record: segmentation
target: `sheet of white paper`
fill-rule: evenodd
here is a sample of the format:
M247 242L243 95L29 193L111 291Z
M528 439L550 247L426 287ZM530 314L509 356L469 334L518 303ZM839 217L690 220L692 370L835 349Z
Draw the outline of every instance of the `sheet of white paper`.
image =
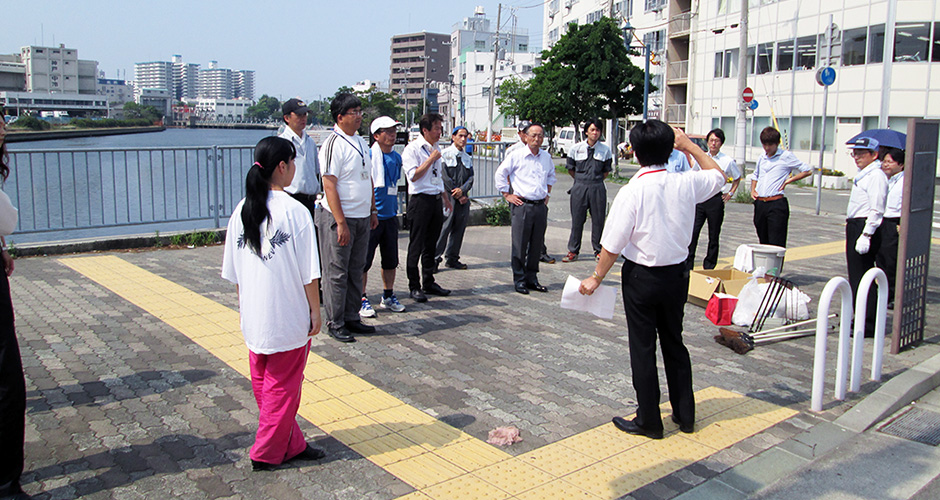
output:
M583 295L579 292L580 280L574 277L569 275L566 281L562 294L561 303L561 307L567 309L589 312L599 317L610 320L613 316L616 297L616 289L613 287L601 285L596 289L592 295Z

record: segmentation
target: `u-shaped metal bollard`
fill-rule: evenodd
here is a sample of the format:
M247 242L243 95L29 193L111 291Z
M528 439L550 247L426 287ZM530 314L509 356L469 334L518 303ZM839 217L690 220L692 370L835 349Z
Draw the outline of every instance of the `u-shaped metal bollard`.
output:
M886 275L880 268L875 267L868 270L861 279L855 303L854 335L852 353L851 392L860 391L863 355L864 337L869 290L873 282L877 282L878 288L875 333L873 350L871 380L879 381L881 377L881 368L883 356L887 309L888 293L888 283Z
M836 399L841 400L845 399L846 390L848 345L850 330L850 324L846 319L852 317L853 309L851 287L847 280L841 277L834 277L826 285L820 297L817 321L811 407L812 411L822 411L822 401L824 389L829 310L833 296L836 292L840 292L841 306L839 337L839 345L837 357L837 373L835 393Z

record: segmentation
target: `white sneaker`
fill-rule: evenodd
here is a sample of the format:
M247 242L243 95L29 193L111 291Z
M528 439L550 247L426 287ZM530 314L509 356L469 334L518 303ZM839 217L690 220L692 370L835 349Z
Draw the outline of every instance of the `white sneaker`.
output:
M383 298L380 303L380 308L384 309L388 309L394 312L404 312L406 307L402 305L393 293L389 298Z
M366 296L363 296L362 299L360 313L360 317L370 318L376 316L376 313L371 304L369 300Z

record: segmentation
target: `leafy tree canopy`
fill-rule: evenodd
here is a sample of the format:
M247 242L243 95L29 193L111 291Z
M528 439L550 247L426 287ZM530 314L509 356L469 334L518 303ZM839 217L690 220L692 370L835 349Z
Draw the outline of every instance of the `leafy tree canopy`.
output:
M245 113L247 118L259 121L266 121L270 120L279 122L282 120L281 109L282 103L275 97L264 94L259 98L257 102L248 108Z
M153 106L147 105L140 105L134 102L128 102L123 106L124 114L126 119L145 119L149 121L154 122L161 120L163 118L163 114L158 109Z

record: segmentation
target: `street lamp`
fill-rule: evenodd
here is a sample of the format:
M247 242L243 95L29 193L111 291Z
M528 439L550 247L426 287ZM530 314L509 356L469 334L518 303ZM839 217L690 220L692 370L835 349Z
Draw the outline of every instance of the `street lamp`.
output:
M648 45L644 43L635 33L636 29L628 20L622 29L623 34L624 44L627 50L642 49L643 53L645 66L644 71L644 89L643 112L643 121L646 122L648 118L649 84L650 58L650 49ZM639 46L634 46L632 43L634 39L638 42Z

